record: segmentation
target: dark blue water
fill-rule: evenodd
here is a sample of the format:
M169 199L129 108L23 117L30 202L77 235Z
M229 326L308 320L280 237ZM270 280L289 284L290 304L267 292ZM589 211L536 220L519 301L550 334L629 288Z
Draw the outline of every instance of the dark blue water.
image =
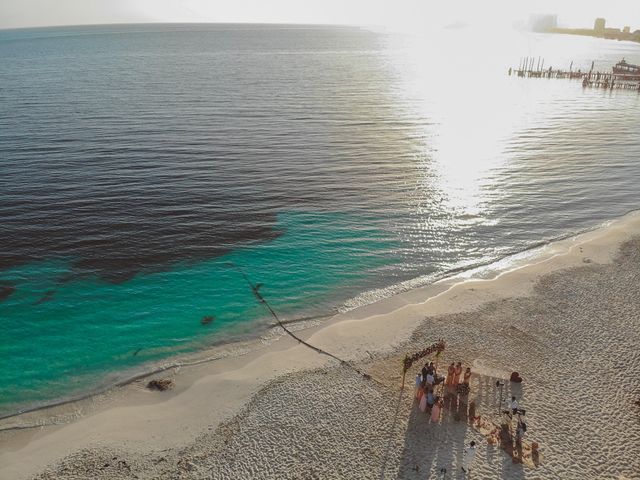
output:
M603 71L622 58L640 63L638 45L577 37L519 34L478 42L458 31L430 36L410 36L343 27L227 25L156 25L81 27L0 31L0 356L2 360L0 410L6 412L106 384L122 372L180 352L258 332L268 319L235 266L263 285L263 293L284 317L326 313L345 305L357 305L390 294L400 282L415 285L450 269L479 264L590 227L638 207L640 201L640 96L634 92L583 90L577 82L510 78L505 71L524 55L542 55L553 67L590 66L592 59Z

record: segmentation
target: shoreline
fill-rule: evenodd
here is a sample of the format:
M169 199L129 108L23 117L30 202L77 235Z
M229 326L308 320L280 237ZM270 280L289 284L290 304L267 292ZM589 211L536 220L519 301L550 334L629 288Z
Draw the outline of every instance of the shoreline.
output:
M23 431L16 430L0 432L0 473L15 478L25 478L62 459L67 455L90 445L104 447L125 445L140 454L165 448L176 448L194 441L206 426L211 430L233 417L247 405L262 388L283 375L329 367L337 363L310 350L289 338L281 336L265 342L258 341L258 348L237 356L177 369L175 373L176 389L169 392L148 392L137 380L102 398L88 398L85 406L68 404L47 408L47 414L42 410L19 415L19 420L36 423L44 421L43 417L73 420L68 423ZM484 266L472 269L335 316L324 324L297 331L303 339L351 362L359 362L367 358L395 354L427 317L475 311L487 303L502 298L526 297L532 293L536 281L553 272L591 264L608 264L614 259L620 246L640 234L640 213L632 212L601 227L529 250ZM0 428L5 428L13 423L0 419ZM155 439L150 446L145 441L150 437ZM29 468L27 460L37 458ZM211 411L212 402L219 406Z
M277 340L281 336L286 335L274 321L267 323L257 319L253 322L258 329L250 334L240 335L236 339L216 341L205 347L197 347L191 352L171 355L163 359L152 361L127 370L106 372L106 376L114 376L115 380L109 381L77 394L39 403L0 415L0 432L16 429L35 428L43 425L38 425L4 428L1 423L5 420L34 413L43 412L70 404L88 401L95 397L107 395L115 389L122 388L141 380L149 379L162 373L217 361L230 356L241 356L261 345ZM547 240L539 241L521 250L509 252L500 257L419 276L383 287L366 290L334 307L329 312L282 320L283 325L290 326L296 331L320 327L333 321L336 317L347 316L352 313L357 316L359 311L373 305L389 302L395 297L445 281L453 281L458 278L475 278L474 275L483 275L483 271L497 271L525 258L534 257L540 251L555 243L564 241L606 228L611 223L636 214L640 215L640 209L634 209L620 216L575 233L571 233ZM372 301L360 301L360 299L373 297ZM270 318L267 313L264 318Z

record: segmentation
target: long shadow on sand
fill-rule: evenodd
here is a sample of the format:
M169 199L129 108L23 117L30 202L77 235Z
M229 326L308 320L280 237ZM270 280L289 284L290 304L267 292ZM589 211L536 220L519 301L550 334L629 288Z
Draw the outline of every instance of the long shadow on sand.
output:
M477 414L501 426L501 445L488 443L485 438L481 437L480 445L478 449L476 462L489 465L496 471L492 478L515 480L525 479L525 467L520 463L514 462L511 455L513 449L517 455L518 449L512 441L515 425L512 424L510 428L506 426L507 418L501 413L506 399L514 395L518 398L523 398L522 386L506 382L502 390L496 386L496 381L501 379L488 375L475 375L473 387L476 394L474 398L478 405ZM511 443L514 447L505 446Z
M405 434L404 445L399 467L398 478L406 479L445 478L449 479L458 478L454 475L456 469L460 470L466 441L470 427L468 421L468 404L460 400L457 395L443 392L444 407L438 422L431 422L429 411L422 413L415 401L411 410Z
M404 441L397 474L383 470L379 478L420 479L444 479L448 480L477 478L477 474L481 469L483 477L489 474L490 478L498 478L519 480L525 478L525 469L522 464L515 463L507 450L498 444L494 445L489 444L486 438L475 425L474 417L478 415L489 418L499 426L501 418L499 414L498 397L495 386L496 379L490 376L476 375L472 382L472 393L468 396L461 396L444 388L438 393L443 397L444 407L438 422L431 422L430 414L421 412L415 399L412 405L404 434ZM476 459L469 475L461 471L465 449L471 440L475 440L477 445ZM405 401L407 396L415 394L413 388L409 387L404 391ZM505 427L504 438L511 439L513 432ZM405 424L397 420L395 424Z

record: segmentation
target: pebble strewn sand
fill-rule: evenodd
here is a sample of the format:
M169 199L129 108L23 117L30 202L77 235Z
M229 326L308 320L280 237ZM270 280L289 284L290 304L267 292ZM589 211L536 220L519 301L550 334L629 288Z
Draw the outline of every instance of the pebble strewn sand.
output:
M370 358L359 365L381 382L363 379L349 369L339 366L282 376L262 389L239 415L204 434L186 448L141 455L101 448L83 449L34 478L41 479L121 479L144 478L227 479L252 478L312 478L413 479L437 478L441 468L448 468L447 479L463 478L460 468L464 444L473 439L480 444L470 479L640 479L640 407L633 404L640 396L640 240L625 243L617 260L607 265L590 264L542 277L531 297L500 300L483 306L479 311L427 318L404 347L393 356ZM499 447L488 445L484 437L467 422L455 420L446 412L440 425L431 425L413 403L413 381L418 365L408 376L404 395L399 396L400 361L406 351L416 350L442 337L449 343L442 366L459 359L474 366L471 399L478 404L478 414L498 420L498 395L494 380L516 369L526 381L512 390L527 411L527 440L539 442L543 460L536 469L516 464ZM512 392L508 383L504 396Z

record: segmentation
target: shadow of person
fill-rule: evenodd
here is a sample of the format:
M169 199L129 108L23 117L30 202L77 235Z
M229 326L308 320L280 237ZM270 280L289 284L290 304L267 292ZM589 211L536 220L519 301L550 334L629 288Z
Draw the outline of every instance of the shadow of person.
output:
M460 470L466 437L470 426L466 421L455 421L455 417L467 418L466 405L459 405L456 400L456 411L446 410L451 403L443 407L440 419L432 423L429 415L420 411L418 407L414 404L409 415L408 423L404 435L404 443L397 473L393 478L411 479L442 478L445 469L447 478L456 478L449 476L455 471ZM462 407L465 411L461 412Z
M514 463L523 463L523 448L522 443L520 439L516 439L513 457L514 459Z
M514 454L513 443L511 428L510 424L505 422L500 425L499 438L501 447L509 456L513 457Z

